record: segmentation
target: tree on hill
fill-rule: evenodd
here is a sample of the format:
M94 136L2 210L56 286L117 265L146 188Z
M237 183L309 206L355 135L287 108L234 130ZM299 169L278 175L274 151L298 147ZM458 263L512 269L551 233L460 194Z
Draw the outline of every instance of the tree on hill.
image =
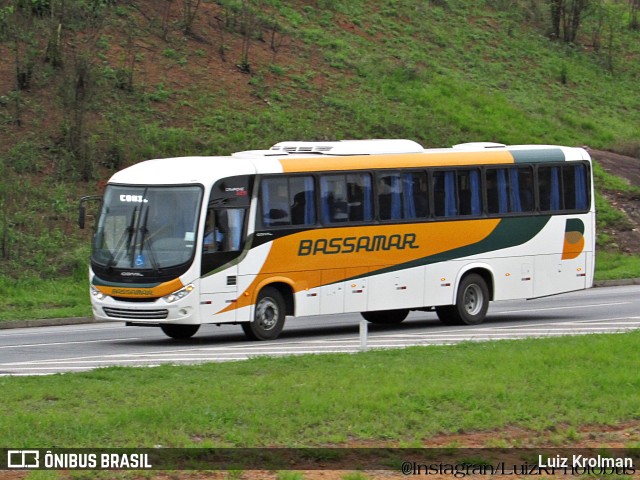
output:
M575 43L583 18L595 0L550 0L549 5L550 5L552 36L566 43Z
M640 6L640 0L629 0L629 5L630 9L629 16L629 28L633 30L640 30L640 22L639 18Z

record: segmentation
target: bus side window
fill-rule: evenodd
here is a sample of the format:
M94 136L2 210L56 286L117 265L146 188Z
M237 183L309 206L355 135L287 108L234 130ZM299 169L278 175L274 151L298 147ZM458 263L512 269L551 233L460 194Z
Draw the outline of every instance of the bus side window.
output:
M408 172L406 173L395 172L382 174L378 178L378 197L379 219L384 220L414 219L426 217L428 212L427 180L425 172Z
M402 196L402 217L405 219L415 219L427 217L428 211L427 178L425 172L408 172L401 174Z
M399 176L396 174L392 174L388 175L379 175L377 184L378 202L378 207L379 219L384 220L396 219L400 218L400 194L394 192L394 186L397 181Z
M533 183L533 177L530 167L512 167L506 168L486 169L487 210L489 214L518 213L533 211L534 206Z
M533 182L531 169L527 167L511 167L507 169L508 181L508 186L509 212L517 213L524 212L529 212L533 210Z
M463 170L457 171L457 186L459 194L459 215L470 215L477 216L482 213L482 207L480 183L480 172L475 169L471 170Z
M586 168L582 163L577 165L563 166L562 168L564 208L568 210L583 210L588 208L588 190Z
M246 214L246 209L242 208L228 208L219 211L219 217L220 225L224 227L226 231L223 231L223 242L222 246L224 251L237 251L241 249L242 245L245 218Z
M246 209L242 208L223 208L221 209L210 209L207 213L203 243L206 253L221 251L237 251L241 249L244 229L244 222L246 214Z
M541 211L556 211L561 209L561 182L560 167L555 166L553 167L538 167L538 184L540 208Z
M288 183L286 177L277 177L275 178L267 178L263 180L261 187L261 198L263 225L267 227L286 225L291 223L289 207L289 202Z
M498 169L488 169L486 173L487 191L487 200L488 206L487 210L489 214L501 214L509 212L509 195L507 169L505 168L500 168Z
M296 225L312 225L316 223L315 191L313 177L309 176L295 176L291 177L279 176L280 177L265 178L262 182L260 200L260 211L262 215L262 223L264 227L274 227Z
M321 212L323 223L333 223L371 221L373 217L372 197L371 178L369 174L358 173L354 174L322 175L320 184L322 204Z
M211 252L217 250L216 235L214 228L214 220L215 214L213 209L209 208L206 215L204 232L203 239L203 246L205 252Z
M291 216L291 225L312 225L316 223L315 193L313 177L308 176L302 177L291 177L289 180L289 197Z
M369 174L354 174L346 176L347 184L348 215L349 221L355 222L362 221L369 221L373 219L372 198L371 178Z
M589 176L586 165L582 164L577 164L575 167L575 178L576 200L576 209L585 210L589 208L589 199L590 193Z
M436 171L433 175L434 207L434 215L437 217L452 217L457 215L458 211L458 203L456 179L456 175L455 171Z

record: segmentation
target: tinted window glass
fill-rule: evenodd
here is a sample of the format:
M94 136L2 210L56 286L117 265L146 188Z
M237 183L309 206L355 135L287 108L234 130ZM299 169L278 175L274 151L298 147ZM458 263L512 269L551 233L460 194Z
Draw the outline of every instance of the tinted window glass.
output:
M538 167L538 188L540 207L540 211L556 211L562 209L561 200L561 168L553 166L555 167Z
M457 185L459 206L458 211L458 215L472 215L476 216L482 213L481 193L480 184L480 171L475 170L461 170L456 172L457 178Z
M586 210L589 206L589 201L590 189L588 171L586 165L581 164L544 167L538 167L538 186L540 206L540 211L575 210Z
M434 207L434 215L437 217L451 217L458 215L457 200L457 188L456 175L454 171L436 171L433 175Z
M412 219L420 218L426 216L428 211L428 203L426 174L422 172L411 172L407 173L393 172L381 174L378 178L378 194L379 216L381 220L389 220Z
M207 253L225 251L236 251L241 249L242 244L246 209L240 208L226 208L218 209L210 208L207 213L203 240L204 252Z
M486 169L487 212L491 214L516 213L529 212L534 209L533 180L532 170L528 167L514 167L508 168Z
M289 225L291 221L290 215L288 183L287 178L282 177L278 178L268 178L263 180L261 190L262 209L263 221L264 226L268 227L285 225Z
M262 215L262 222L265 227L270 227L294 225L310 225L316 223L315 195L313 177L309 176L291 177L278 177L266 178L262 181L260 200L260 211Z
M310 225L316 223L315 195L313 178L309 176L303 177L291 177L289 183L289 201L291 213L291 221L292 225Z
M367 174L358 173L353 174L325 175L321 177L322 219L324 223L336 223L369 221L373 220L371 177Z

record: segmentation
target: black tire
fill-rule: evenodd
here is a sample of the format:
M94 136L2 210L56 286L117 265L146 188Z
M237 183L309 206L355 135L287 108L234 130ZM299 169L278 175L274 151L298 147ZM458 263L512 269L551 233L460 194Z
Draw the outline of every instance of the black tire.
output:
M453 305L436 307L436 312L441 322L448 325L476 325L482 323L486 316L490 301L489 292L486 282L480 275L474 274L469 274L463 278L460 283L456 297L456 303Z
M434 307L439 320L446 325L457 325L461 324L455 320L455 306L449 305L442 306Z
M396 310L376 311L362 312L361 314L363 318L371 323L376 324L398 324L405 320L408 315L409 310L405 309L400 309Z
M282 295L276 288L270 287L265 287L258 296L255 306L255 312L253 321L248 323L242 323L242 327L245 334L252 340L272 340L277 338L284 327L286 312L285 302Z
M188 325L168 324L166 325L161 325L162 330L168 337L179 340L185 340L190 338L197 333L201 325Z

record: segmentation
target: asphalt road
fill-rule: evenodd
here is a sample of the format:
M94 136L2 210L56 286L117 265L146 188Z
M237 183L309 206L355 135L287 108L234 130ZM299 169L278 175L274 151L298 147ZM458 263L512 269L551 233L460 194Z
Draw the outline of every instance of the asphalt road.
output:
M360 332L361 316L354 314L288 319L281 337L272 342L252 342L247 340L238 325L218 326L204 325L192 340L179 342L168 338L157 328L125 327L123 323L103 323L0 330L0 375L39 375L81 371L110 366L152 366L162 364L184 364L241 360L257 356L275 356L313 353L356 352L365 348L395 348L413 345L450 344L463 341L476 341L598 333L619 333L640 328L640 285L600 288L529 301L496 302L491 304L487 320L482 325L454 327L441 325L434 312L413 312L402 324L394 326L367 325L366 346L363 347Z

